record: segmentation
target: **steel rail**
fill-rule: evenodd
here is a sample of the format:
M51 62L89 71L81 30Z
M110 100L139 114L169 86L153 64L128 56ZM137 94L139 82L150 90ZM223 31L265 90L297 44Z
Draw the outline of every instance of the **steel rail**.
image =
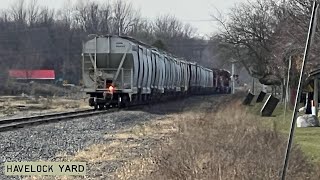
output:
M74 111L58 113L53 113L40 115L27 117L10 118L6 119L0 119L0 125L3 124L7 124L15 122L19 122L24 121L37 119L50 117L54 117L66 115L82 113L86 112L90 112L93 110L91 109L87 109L89 110Z
M92 110L88 110L76 111L61 113L50 114L37 116L19 118L15 118L9 119L0 120L0 132L8 131L13 130L18 128L22 128L28 126L33 126L41 124L55 122L63 120L67 120L76 118L80 118L107 113L118 111L118 109L109 109L105 110L97 111Z

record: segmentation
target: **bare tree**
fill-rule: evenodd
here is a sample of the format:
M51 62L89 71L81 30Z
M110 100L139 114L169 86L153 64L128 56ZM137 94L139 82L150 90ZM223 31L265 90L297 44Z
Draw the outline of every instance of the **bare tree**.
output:
M99 31L104 34L107 34L111 33L112 29L112 8L111 4L108 3L104 3L99 10Z
M127 3L123 0L117 0L113 5L113 17L114 21L113 25L115 28L113 31L113 33L122 34L126 34L131 30L133 23L135 19L135 13L131 3Z
M72 7L72 5L70 0L67 0L63 3L65 3L62 9L59 9L56 14L55 20L58 21L63 24L68 28L71 28L75 20L75 18L73 16L73 12L75 11ZM45 13L43 14L47 14L49 13ZM48 12L47 10L46 12Z
M279 6L271 0L254 0L247 3L242 3L232 9L228 15L228 20L223 19L218 15L213 16L216 21L219 22L222 28L222 32L220 35L223 42L231 45L228 48L232 47L235 54L235 58L241 62L251 75L258 78L262 78L267 75L275 73L272 70L278 66L275 62L280 59L276 59L272 53L271 44L271 40L279 24L280 20L278 14Z
M10 69L18 68L25 69L36 69L43 68L55 70L57 77L66 78L69 82L78 83L81 76L81 67L79 63L81 52L81 42L87 35L92 33L99 34L115 34L128 35L145 42L149 44L153 44L158 41L171 52L179 57L193 58L200 61L202 54L202 49L206 47L206 42L200 39L194 38L195 29L190 26L183 23L175 17L167 15L155 21L151 21L142 17L139 11L133 8L133 5L124 0L118 0L111 4L107 1L103 4L96 1L90 1L80 0L74 5L68 0L63 8L56 11L47 7L43 7L39 5L37 0L16 0L9 11L2 11L0 14L0 62Z
M17 22L20 27L26 25L27 11L25 5L25 0L16 0L16 2L12 5L11 9L11 13L14 21Z
M29 5L28 8L27 12L28 20L28 24L31 26L29 27L33 27L36 22L39 15L39 7L37 3L39 1L35 0L31 0Z
M180 37L183 35L183 26L182 22L177 19L176 17L169 15L165 15L157 18L154 23L154 32L157 37L165 39L168 39Z
M54 24L55 18L54 20L55 11L52 9L50 9L46 7L42 7L43 8L40 8L38 16L37 14L38 18L38 24L40 25L49 27Z
M77 4L75 8L76 13L74 18L79 26L86 32L90 33L95 32L97 32L98 28L98 24L97 19L99 5L97 3L93 2L89 2L85 4L81 3Z
M131 30L128 34L129 35L147 43L151 44L155 41L155 37L153 29L153 25L150 21L142 19L143 18L136 17L134 21L133 22Z
M195 36L196 29L189 24L185 24L182 31L183 32L183 36L186 37L191 37Z

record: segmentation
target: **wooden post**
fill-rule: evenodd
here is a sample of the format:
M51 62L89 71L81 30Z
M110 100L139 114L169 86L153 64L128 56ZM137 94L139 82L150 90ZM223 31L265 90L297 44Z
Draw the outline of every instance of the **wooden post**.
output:
M316 75L314 78L314 97L313 97L315 108L316 106L316 115L318 118L318 96L319 90L318 92L319 79L319 75Z
M255 92L255 80L253 76L252 78L252 94L256 93Z

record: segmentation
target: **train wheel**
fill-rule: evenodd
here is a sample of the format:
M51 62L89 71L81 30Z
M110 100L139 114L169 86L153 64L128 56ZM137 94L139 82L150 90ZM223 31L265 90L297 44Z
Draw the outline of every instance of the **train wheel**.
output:
M129 95L125 95L127 96L124 96L124 99L125 107L131 106L129 105L131 104Z
M120 108L122 108L123 104L122 106L122 96L120 94L118 97L118 102L117 106Z
M103 110L105 107L103 104L99 104L98 107L99 110Z
M122 95L124 96L119 96L118 99L118 107L120 108L124 108L129 106L129 97L126 95Z

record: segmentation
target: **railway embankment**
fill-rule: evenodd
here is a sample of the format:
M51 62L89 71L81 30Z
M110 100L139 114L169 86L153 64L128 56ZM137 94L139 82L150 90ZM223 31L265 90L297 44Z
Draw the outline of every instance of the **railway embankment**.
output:
M269 128L274 129L282 135L288 137L290 129L293 111L288 107L286 113L284 113L284 104L280 103L275 110L272 117L260 117L259 112L264 103L256 103L249 107L247 111L255 115L259 121L261 123L265 126ZM315 164L320 165L320 146L319 142L320 136L320 127L309 127L307 128L296 128L295 130L294 141L299 147L310 161ZM298 116L303 115L303 113L299 111Z
M0 164L6 162L29 161L56 161L60 162L65 160L65 157L72 156L78 152L84 150L88 147L95 144L104 144L110 142L105 137L106 134L115 130L136 124L137 122L144 121L158 117L160 115L139 111L122 111L84 118L78 118L67 121L62 121L55 123L44 124L36 126L32 126L5 132L0 132ZM0 179L20 179L20 177L12 176L4 176L4 167L0 166ZM118 162L109 163L107 169L112 169Z
M99 179L278 179L282 165L283 155L287 138L276 128L270 128L261 122L259 117L241 105L238 96L206 96L202 97L193 97L183 101L169 104L162 104L149 107L143 111L157 116L152 116L146 121L138 121L129 126L125 126L103 134L104 143L98 142L88 146L84 149L78 151L72 155L60 156L63 160L88 162L88 175L84 178ZM317 166L310 162L299 146L295 145L293 149L289 165L288 179L319 179L320 175ZM63 178L79 179L84 177L59 177ZM31 179L40 179L34 177Z
M175 119L180 119L175 126L178 127L177 133L172 134L169 140L162 143L156 148L142 161L137 161L130 163L122 169L118 171L116 178L127 179L215 179L279 179L287 137L275 128L269 128L262 124L258 116L249 111L236 99L230 97L220 98L218 102L211 99L206 99L202 106L198 106L198 110L194 109L181 115L177 115ZM317 166L309 161L299 146L295 145L293 149L289 164L288 179L319 179L320 175Z
M191 97L190 99L157 104L150 106L136 107L121 111L95 116L83 118L77 118L67 121L61 121L56 123L44 124L14 130L5 132L0 132L0 163L20 161L67 161L73 157L81 157L81 152L91 151L92 147L97 147L100 151L102 146L108 146L112 147L112 144L117 144L111 136L116 132L127 129L134 129L139 136L139 126L144 127L143 124L149 121L163 118L173 113L180 112L183 107L202 101L200 97ZM99 178L97 177L106 178L108 176L124 163L124 160L113 154L115 158L110 161L105 161L102 159L96 163L92 160L81 159L79 160L88 162L89 171L88 172L88 177ZM0 179L21 179L21 177L8 177L0 173ZM142 154L141 150L137 149L135 154ZM34 177L42 179L50 179L50 177ZM102 158L102 154L96 154L97 158ZM3 166L0 166L0 172L3 172ZM133 140L130 137L128 141ZM121 151L125 154L125 151Z

